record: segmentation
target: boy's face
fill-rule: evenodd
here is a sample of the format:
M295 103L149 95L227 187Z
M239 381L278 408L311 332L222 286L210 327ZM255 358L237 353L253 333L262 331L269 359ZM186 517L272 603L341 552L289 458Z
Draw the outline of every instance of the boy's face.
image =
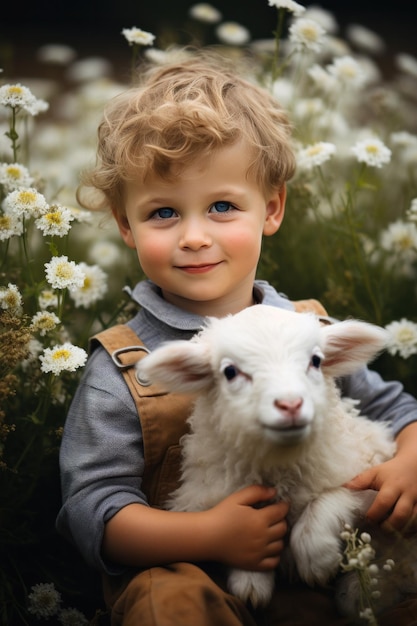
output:
M182 171L175 180L169 182L157 176L151 176L143 183L127 183L126 188L125 216L115 215L122 236L127 245L136 249L143 272L160 288L165 299L183 309L199 314L219 317L236 312L252 304L253 283L261 248L262 235L272 235L278 230L284 214L285 190L271 192L266 198L253 178L246 176L252 154L242 142L232 146L219 149L208 159L200 159Z

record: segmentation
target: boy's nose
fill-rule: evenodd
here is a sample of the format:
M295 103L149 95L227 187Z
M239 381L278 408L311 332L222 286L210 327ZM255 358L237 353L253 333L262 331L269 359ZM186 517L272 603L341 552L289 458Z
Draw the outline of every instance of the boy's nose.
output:
M198 250L202 247L211 246L211 238L203 224L199 221L191 221L187 223L184 223L180 238L179 245L182 249L186 248L194 250Z

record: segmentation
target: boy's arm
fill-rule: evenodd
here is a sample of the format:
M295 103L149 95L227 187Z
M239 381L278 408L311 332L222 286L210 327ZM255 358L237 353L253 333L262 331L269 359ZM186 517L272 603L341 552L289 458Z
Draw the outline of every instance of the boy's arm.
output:
M374 523L381 523L382 527L388 530L393 529L401 531L411 530L417 521L417 421L404 427L396 437L397 445L397 453L393 459L368 470L360 474L348 482L345 486L352 489L373 489L379 491L367 514L368 519Z
M136 503L127 506L118 511L107 523L105 527L102 551L103 558L118 564L140 567L149 567L169 562L214 560L239 568L262 571L272 569L278 565L287 529L285 518L289 505L283 502L274 503L262 508L253 508L257 502L269 500L276 495L274 489L255 485L243 489L231 495L214 507L206 511L196 512L177 512L155 509Z

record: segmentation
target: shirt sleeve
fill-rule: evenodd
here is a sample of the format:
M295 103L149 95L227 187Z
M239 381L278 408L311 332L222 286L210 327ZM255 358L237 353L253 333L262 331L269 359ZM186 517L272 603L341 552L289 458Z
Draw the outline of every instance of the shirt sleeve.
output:
M105 523L123 507L132 503L148 504L140 487L144 469L143 443L140 423L134 402L120 372L115 369L108 354L101 348L97 348L90 358L66 419L60 453L60 467L63 504L57 519L57 530L76 545L87 562L94 567L114 574L122 571L101 560L101 547Z
M340 379L341 394L359 401L358 407L363 415L372 420L379 421L384 421L390 424L395 437L407 425L417 421L417 400L411 395L405 392L402 384L397 381L384 381L378 373L368 368L363 368L350 376Z

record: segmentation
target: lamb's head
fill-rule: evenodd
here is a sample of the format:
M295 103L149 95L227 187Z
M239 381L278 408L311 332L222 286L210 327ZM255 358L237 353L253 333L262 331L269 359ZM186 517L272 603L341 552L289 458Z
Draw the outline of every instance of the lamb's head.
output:
M220 319L210 319L206 328L191 341L175 341L164 344L139 362L138 367L140 376L161 384L168 391L197 394L199 407L204 406L204 418L223 437L239 437L244 432L254 441L260 438L282 445L294 445L304 441L325 417L329 386L334 389L333 378L351 373L367 363L383 349L387 339L386 331L374 325L352 320L325 325L313 314L293 312L264 305L255 305L236 314Z

